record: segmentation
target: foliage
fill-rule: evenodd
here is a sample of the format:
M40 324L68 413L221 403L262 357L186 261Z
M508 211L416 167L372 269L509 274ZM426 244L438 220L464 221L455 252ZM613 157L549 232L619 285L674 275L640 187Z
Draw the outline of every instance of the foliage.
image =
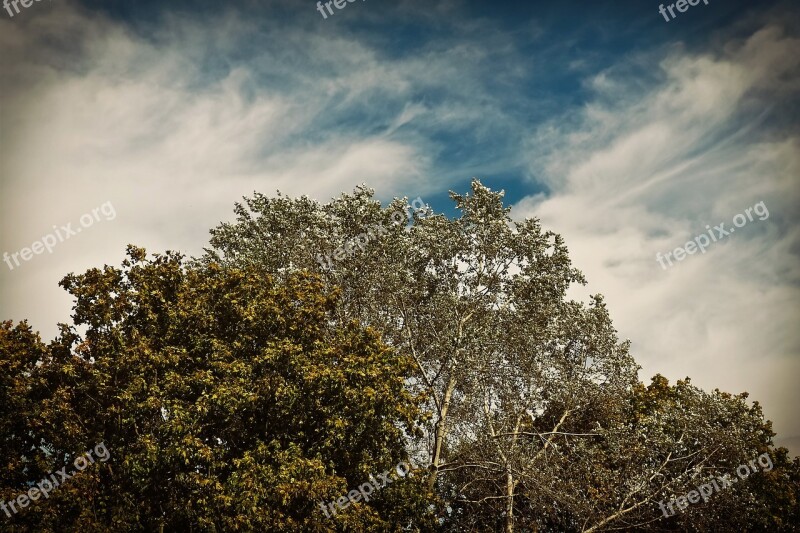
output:
M773 432L758 403L749 404L746 394L708 393L693 386L688 378L671 386L659 375L647 387L639 381L629 342L619 340L601 294L586 304L567 299L569 286L586 281L570 262L565 241L533 219L513 221L501 194L473 181L471 195L450 194L461 216L452 219L426 211L410 213L402 224L393 223L405 200L382 207L365 186L324 206L309 199L257 195L236 206L237 221L216 227L205 255L188 263L175 252L147 259L143 250L131 246L121 269L107 267L65 277L61 284L76 298L72 325L61 325L61 335L46 347L25 323L0 326L0 427L3 432L0 496L8 500L98 442L106 442L112 461L94 465L9 521L11 530L217 531L238 530L293 531L686 531L793 530L800 519L800 461L772 445ZM728 474L766 452L775 466L673 516L664 517L657 503L686 494L712 477ZM426 468L327 519L319 508L409 457ZM332 254L369 228L385 227L356 250L325 265L316 256Z
M107 267L65 277L61 284L76 298L73 326L61 325L61 336L46 349L25 325L4 324L0 340L4 380L3 399L10 399L2 417L4 434L2 494L7 500L27 489L25 481L35 481L66 463L68 458L104 440L112 460L89 468L10 520L17 530L212 531L242 530L313 531L383 529L419 513L419 502L412 497L385 505L393 490L370 503L354 505L328 520L317 505L345 494L368 477L405 459L404 439L414 432L415 401L403 386L411 361L382 345L376 333L353 322L334 328L331 316L338 306L336 293L324 290L318 278L298 272L279 283L250 269L186 268L178 254L170 253L147 261L144 250L131 247L122 269ZM394 490L410 492L411 480Z
M430 463L429 488L444 502L439 510L443 529L451 531L519 530L542 531L594 531L608 529L705 528L721 515L697 519L707 506L698 505L681 517L664 518L656 503L664 497L691 491L700 473L734 467L768 449L779 457L759 407L746 408L742 398L706 394L681 381L669 401L649 389L640 384L628 342L619 342L601 295L595 296L588 306L565 298L570 284L584 282L583 275L571 266L566 245L559 235L543 230L537 220L513 221L499 194L474 181L470 195L450 194L460 214L454 220L427 212L413 214L409 226L389 224L391 214L404 208L405 200L396 200L383 209L364 186L323 206L309 199L270 198L258 193L236 206L237 220L212 230L211 245L200 262L234 269L248 264L276 277L310 269L341 290L340 322L356 318L382 332L389 346L412 357L416 365L408 390L426 395L421 421L425 436L410 443L410 453ZM743 506L773 528L796 512L796 475L785 469L780 474L757 476L752 481L772 479L783 500L753 501ZM376 223L388 227L387 234L325 268L315 255L328 254ZM713 502L727 512L741 503L735 491Z

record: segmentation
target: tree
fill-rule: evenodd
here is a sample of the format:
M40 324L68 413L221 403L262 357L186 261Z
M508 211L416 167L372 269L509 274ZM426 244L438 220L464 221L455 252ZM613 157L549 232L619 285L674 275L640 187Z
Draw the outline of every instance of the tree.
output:
M40 474L39 465L29 453L39 445L36 429L38 425L35 415L40 400L42 382L37 373L37 362L46 360L47 349L37 334L33 332L26 321L15 326L11 321L0 322L0 437L0 502L10 501L17 497L20 491L11 489L25 486L29 473ZM0 520L4 520L11 511L4 509L0 512Z
M647 387L639 382L628 342L620 343L601 295L586 305L565 298L570 283L583 283L583 276L571 266L564 241L534 220L512 221L501 197L475 181L470 195L450 194L462 216L452 220L425 210L408 212L402 199L383 209L365 187L323 206L309 200L257 195L236 208L238 221L215 228L207 254L188 263L171 251L148 260L144 251L131 246L121 268L107 267L65 277L61 284L76 298L72 325L60 325L60 336L46 347L26 324L0 323L0 428L4 433L0 497L9 500L102 441L112 460L95 464L4 524L10 531L51 530L488 531L644 531L793 530L799 518L800 462L772 445L773 433L758 404L748 405L746 394L706 393L685 380L671 386L659 375ZM407 478L328 518L320 504L337 498L410 456L429 467L427 475ZM731 474L757 457L770 457L772 467L668 517L659 509L716 476Z
M703 412L712 414L713 436L693 431L691 446L679 427L632 418L643 394L628 342L619 342L601 296L595 296L589 306L565 299L569 284L584 283L583 275L571 266L563 238L542 229L537 219L513 222L499 194L474 181L471 195L450 194L461 215L453 220L426 210L406 213L404 198L382 208L365 186L324 206L307 199L270 198L257 193L234 208L238 219L212 230L210 245L200 263L236 268L248 265L280 278L298 271L314 271L342 293L337 319L341 323L355 319L380 331L388 345L414 359L414 374L406 384L410 393L426 395L421 421L426 434L410 445L410 452L430 464L428 487L446 502L440 509L443 530L478 530L593 531L618 527L655 528L682 520L662 517L656 504L664 494L690 490L695 477L689 473L697 468L720 469L772 444L765 435L760 411L737 411L718 398L703 397L691 404L692 411L677 403L666 403L668 416L686 426ZM725 424L718 417L729 416L731 409L746 418ZM661 439L650 449L647 438L654 431ZM369 228L383 228L368 239L360 239ZM735 439L744 439L749 445L733 446ZM336 258L330 261L319 259L320 254ZM694 454L686 461L682 452Z
M28 489L28 484L65 465L76 455L103 441L112 459L81 472L39 502L8 520L14 530L215 531L238 530L298 531L391 530L413 518L424 525L427 510L419 477L398 481L368 502L355 504L327 519L319 504L336 499L378 473L406 459L405 440L415 433L416 401L403 385L413 362L382 344L376 333L351 321L338 327L332 318L340 304L335 291L326 291L315 276L297 272L278 281L252 269L223 269L211 264L200 270L185 265L181 256L170 252L147 259L143 250L131 246L121 269L107 267L65 277L60 284L76 298L72 326L61 325L61 336L45 349L25 325L0 328L0 363L4 371L2 397L13 410L4 411L0 426L11 438L4 444L2 494L7 500Z

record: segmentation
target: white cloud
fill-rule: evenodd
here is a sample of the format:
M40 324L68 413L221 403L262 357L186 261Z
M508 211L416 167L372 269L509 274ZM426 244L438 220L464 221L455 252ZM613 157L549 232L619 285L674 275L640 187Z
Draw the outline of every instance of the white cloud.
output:
M464 25L451 16L457 7L450 1L422 13L403 4L398 7L398 15L425 25L449 25L456 37L435 39L412 54L390 58L373 37L350 33L344 24L317 21L308 7L295 19L288 4L281 6L287 18L251 17L228 5L214 13L176 14L166 9L144 32L68 1L45 6L26 19L0 21L0 58L4 75L0 80L0 172L2 219L0 251L14 253L50 231L52 224L66 224L95 206L110 200L118 211L117 219L86 232L59 247L52 255L38 256L13 271L0 267L0 315L18 320L28 317L47 339L55 333L55 322L67 320L69 297L55 285L65 273L105 264L120 264L126 243L134 243L154 252L174 249L197 255L207 243L209 229L232 217L233 203L251 192L302 194L325 201L364 182L373 186L380 196L422 195L449 185L427 179L441 145L431 139L431 132L459 130L487 138L492 127L509 122L483 84L489 59L476 66L480 45L455 42L474 32L477 22ZM481 23L482 38L501 42L502 31ZM363 9L347 15L371 20L378 10ZM427 93L451 95L427 99Z
M766 415L774 420L780 443L799 449L800 426L794 413L800 394L794 383L800 369L800 338L796 331L800 317L798 201L800 142L796 129L788 133L773 127L782 106L797 95L800 79L796 51L800 43L771 25L756 32L744 42L728 42L718 54L696 55L675 46L661 63L662 79L647 89L617 91L622 82L613 70L599 74L590 85L596 98L585 109L542 127L530 141L531 172L547 183L552 193L524 199L514 207L515 216L540 216L545 226L565 235L575 265L587 275L589 288L575 290L576 297L598 292L605 295L621 337L632 339L634 355L643 366L642 379L660 372L672 380L690 376L699 386L737 392L746 390L765 406ZM711 245L705 254L693 254L665 272L656 261L656 253L670 251L723 221L730 229L732 217L763 200L771 213L767 220L750 222L725 240Z
M291 90L272 89L251 66L227 66L216 80L195 65L195 49L213 39L213 44L228 48L232 15L222 16L217 30L208 35L200 21L176 21L153 43L100 16L87 14L70 5L54 5L51 10L37 12L28 25L1 23L0 46L4 51L2 107L4 128L0 152L3 218L0 251L15 252L41 238L52 226L75 222L83 212L111 200L119 216L63 243L51 254L41 255L11 271L4 264L0 270L3 316L16 319L29 318L46 338L54 334L56 321L66 321L70 298L55 284L66 273L104 264L118 264L128 243L143 245L153 252L174 249L197 254L207 242L209 228L232 216L232 203L256 190L269 193L279 189L291 195L307 194L324 201L363 182L380 184L381 191L397 192L410 183L417 183L429 158L416 147L380 132L314 130L317 123L333 111L337 94L354 100L371 91L404 89L392 81L403 76L379 65L358 42L310 36L303 49L311 43L309 58L328 57L333 74L317 77L312 70ZM399 113L396 125L413 120L419 111L413 107ZM278 71L295 59L272 57L268 68ZM71 41L70 49L42 51L51 43ZM286 31L274 39L302 39L302 35ZM333 94L317 88L328 80L335 86ZM238 33L254 25L239 19ZM307 139L318 133L316 143ZM327 56L338 48L343 53Z

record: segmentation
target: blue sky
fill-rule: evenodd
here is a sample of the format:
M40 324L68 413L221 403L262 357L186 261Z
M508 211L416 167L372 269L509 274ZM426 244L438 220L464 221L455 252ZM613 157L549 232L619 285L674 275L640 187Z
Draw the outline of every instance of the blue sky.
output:
M800 454L800 425L793 410L800 401L795 381L800 372L799 176L800 13L791 2L702 1L667 23L653 0L576 2L356 1L324 20L312 1L63 1L37 2L12 17L0 10L0 252L14 252L108 201L118 213L12 270L0 263L0 318L27 319L49 339L72 305L56 283L66 273L121 260L126 243L198 254L207 241L209 228L232 217L233 202L254 191L308 196L325 201L366 182L384 202L395 196L422 197L438 211L454 214L447 191L467 192L472 177L505 192L514 217L538 216L547 228L565 236L574 262L590 282L572 295L604 294L622 338L630 338L645 381L658 371L672 380L689 376L703 388L750 392L775 422L780 442ZM771 215L749 223L730 237L664 271L655 258L762 201Z
M730 26L774 9L780 2L760 2L757 8L745 1L699 5L667 23L658 12L658 4L638 1L610 2L444 2L432 8L425 2L357 2L324 20L313 2L236 2L225 5L215 2L135 2L102 0L82 3L90 11L104 14L155 47L174 47L175 37L164 30L188 19L198 26L214 27L225 21L247 18L248 26L220 37L226 46L212 38L188 54L194 60L192 85L208 88L223 81L235 68L246 68L251 78L241 92L252 97L260 91L289 95L299 87L311 91L343 76L341 58L326 58L323 45L319 56L310 56L300 36L308 32L333 39L351 39L368 50L373 61L402 69L425 57L438 56L449 50L467 70L437 81L435 73L421 73L406 90L365 93L362 98L341 101L352 88L346 86L323 96L323 103L310 128L282 140L285 144L331 140L342 131L364 137L387 131L405 109L440 109L461 106L472 109L456 123L436 119L410 121L391 131L391 137L401 141L426 143L427 170L455 190L465 190L472 175L480 175L486 185L506 189L508 201L516 202L527 195L545 190L522 156L528 131L561 115L561 111L588 105L595 95L585 80L619 65L620 59L647 53L663 56L671 45L679 41L689 50L702 50L716 31L730 32ZM628 63L625 75L638 85L657 84L663 77L653 65ZM436 209L453 212L445 189L429 192L429 201ZM283 46L287 32L296 36L295 46ZM269 150L281 149L282 144L270 143ZM275 26L292 29L275 33ZM348 71L358 66L344 62Z

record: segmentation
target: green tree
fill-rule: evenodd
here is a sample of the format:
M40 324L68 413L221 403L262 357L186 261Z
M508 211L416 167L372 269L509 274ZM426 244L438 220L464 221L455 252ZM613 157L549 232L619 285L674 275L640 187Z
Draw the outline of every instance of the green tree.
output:
M41 382L37 370L37 362L45 361L47 356L47 348L26 322L14 326L11 321L5 321L0 324L0 501L7 502L17 497L28 480L29 473L40 474L35 456L30 453L40 444L36 429L39 424L36 415L41 397ZM5 521L10 511L7 506L0 513L0 521Z
M238 221L215 228L207 254L188 264L175 252L148 259L142 249L131 247L121 269L107 267L65 277L61 284L76 298L72 325L60 325L60 336L46 347L26 324L0 323L0 428L4 433L0 494L6 501L100 442L106 443L113 459L92 466L3 524L11 531L89 530L448 531L678 531L793 530L799 519L800 463L772 445L773 433L758 404L749 405L746 394L706 393L685 380L671 386L659 375L647 387L640 383L628 343L619 340L601 295L586 305L565 298L571 283L583 283L583 276L571 266L563 239L532 220L513 222L501 196L475 181L470 195L450 194L462 216L453 220L426 210L406 214L404 199L382 208L363 187L324 206L310 200L258 195L235 207ZM663 516L658 503L685 494L713 476L728 474L766 452L775 466L673 516ZM356 504L328 519L318 505L339 497L410 456L430 471L383 488L370 502Z
M296 273L277 281L252 269L190 268L173 252L147 259L144 250L131 247L121 269L107 267L65 277L61 283L76 299L72 326L61 325L61 334L46 350L25 326L3 325L0 341L4 399L9 399L0 424L14 438L4 445L2 495L11 498L27 489L26 481L36 481L102 440L112 458L76 475L49 496L6 521L12 530L217 531L240 530L289 531L330 531L391 530L413 519L423 521L427 511L420 477L398 481L368 502L353 505L328 519L318 505L343 495L368 479L406 459L405 440L415 432L416 401L403 385L413 362L382 344L377 334L351 321L338 327L332 318L340 302L335 291L327 291L313 274Z

